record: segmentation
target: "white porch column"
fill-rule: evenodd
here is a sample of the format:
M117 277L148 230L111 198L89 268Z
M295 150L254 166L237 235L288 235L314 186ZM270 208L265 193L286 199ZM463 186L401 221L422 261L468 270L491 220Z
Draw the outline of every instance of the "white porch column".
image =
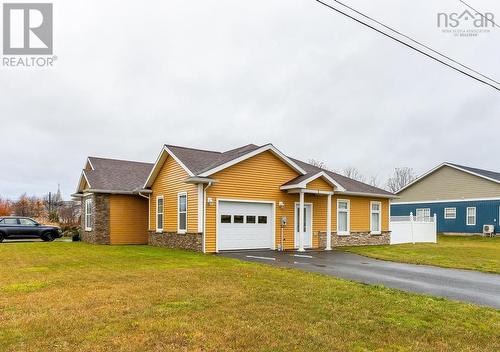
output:
M304 233L304 194L302 190L300 191L299 212L299 230L298 234L299 238L299 247L298 251L300 252L304 252L305 251L303 243L304 243L303 239Z
M325 250L329 251L332 250L331 245L331 209L332 195L328 193L327 200L327 222L326 241L326 246Z

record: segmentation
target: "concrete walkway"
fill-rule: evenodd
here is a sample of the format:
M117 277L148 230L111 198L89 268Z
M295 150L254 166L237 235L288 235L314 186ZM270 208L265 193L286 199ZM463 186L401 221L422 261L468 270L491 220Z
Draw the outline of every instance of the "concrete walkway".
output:
M326 252L307 252L303 253L291 252L259 251L244 251L242 252L226 252L218 255L242 260L269 264L280 267L292 268L339 277L369 284L381 284L385 286L411 292L433 295L492 307L500 309L500 275L483 273L474 271L442 268L432 266L397 263L369 258L350 253L338 251Z

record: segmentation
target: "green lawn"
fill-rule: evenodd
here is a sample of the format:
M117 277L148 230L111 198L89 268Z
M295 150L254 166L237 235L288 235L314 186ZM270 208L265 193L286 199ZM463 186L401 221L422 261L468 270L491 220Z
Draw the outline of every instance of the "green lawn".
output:
M393 261L420 264L425 264L453 268L468 269L496 273L500 273L500 237L492 238L485 238L478 236L465 237L461 236L449 236L439 235L437 244L410 244L378 246L354 247L348 247L341 249L351 252L375 258Z
M0 351L76 351L321 351L498 351L500 347L500 311L428 296L410 294L391 289L360 284L325 276L288 269L281 269L214 256L142 246L94 246L81 243L48 243L0 244Z

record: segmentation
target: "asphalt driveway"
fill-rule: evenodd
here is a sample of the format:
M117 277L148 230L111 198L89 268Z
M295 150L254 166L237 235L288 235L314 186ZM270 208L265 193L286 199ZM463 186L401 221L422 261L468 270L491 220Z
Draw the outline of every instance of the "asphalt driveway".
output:
M500 309L500 275L464 270L442 268L424 265L405 264L379 260L339 251L325 252L307 252L303 253L291 252L259 251L243 251L241 252L225 252L218 255L242 260L263 263L281 267L292 268L334 276L369 284L379 284L389 287L411 292L421 293L489 306Z

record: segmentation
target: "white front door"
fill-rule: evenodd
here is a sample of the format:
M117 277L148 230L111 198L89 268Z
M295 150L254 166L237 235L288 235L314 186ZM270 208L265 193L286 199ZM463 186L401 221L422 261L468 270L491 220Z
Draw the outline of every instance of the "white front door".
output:
M312 204L304 204L304 223L303 244L304 248L312 248ZM294 224L295 232L295 248L299 248L299 206L298 202L295 206L295 214L294 218L295 218Z

